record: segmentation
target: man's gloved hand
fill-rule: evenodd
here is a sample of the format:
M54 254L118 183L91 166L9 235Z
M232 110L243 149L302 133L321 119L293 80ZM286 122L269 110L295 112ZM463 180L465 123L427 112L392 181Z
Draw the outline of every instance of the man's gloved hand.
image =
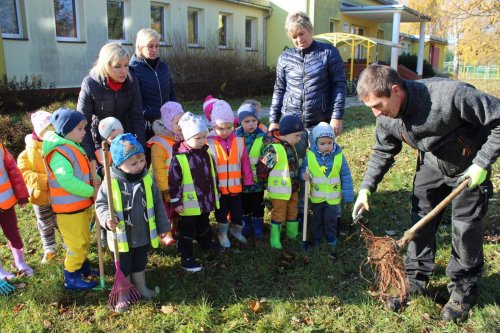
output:
M487 176L487 170L481 167L474 163L473 163L460 178L458 182L461 182L467 178L469 179L468 183L468 187L472 189L482 184L485 180Z
M363 206L366 211L370 210L369 209L368 198L371 194L370 190L365 189L361 189L359 192L358 196L354 205L352 216L353 220L355 219L362 208Z

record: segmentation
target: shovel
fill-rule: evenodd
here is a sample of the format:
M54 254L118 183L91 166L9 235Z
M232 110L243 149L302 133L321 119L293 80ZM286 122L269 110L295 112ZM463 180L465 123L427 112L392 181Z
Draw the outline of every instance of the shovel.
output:
M308 249L307 234L308 212L309 197L310 187L310 181L306 179L305 183L304 196L304 205L303 220L302 241L302 248L305 252ZM306 172L308 172L308 170L306 167Z
M468 184L468 179L465 179L459 184L455 190L454 190L441 202L424 217L414 224L411 228L406 231L401 239L397 241L397 245L400 250L404 249L408 244L415 236L417 231L427 224L431 220L437 216L443 209L447 207L456 196L459 195Z

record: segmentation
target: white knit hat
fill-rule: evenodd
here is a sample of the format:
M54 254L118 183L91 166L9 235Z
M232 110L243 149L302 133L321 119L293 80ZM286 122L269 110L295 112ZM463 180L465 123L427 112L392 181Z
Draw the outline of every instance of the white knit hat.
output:
M43 110L38 110L40 111L37 111L31 115L31 120L35 134L41 139L44 134L44 132L48 129L51 124L51 118L52 114L48 112Z
M98 130L100 134L103 139L108 139L109 136L113 131L118 130L124 131L123 127L120 121L117 119L113 117L107 117L100 121L98 126Z
M207 131L207 127L206 120L201 116L197 116L190 112L185 112L179 121L179 125L181 128L184 139L187 140L199 133Z
M235 116L233 111L232 111L231 107L226 101L222 100L217 100L213 105L212 113L211 114L211 118L212 126L215 126L222 123L229 123L233 124Z

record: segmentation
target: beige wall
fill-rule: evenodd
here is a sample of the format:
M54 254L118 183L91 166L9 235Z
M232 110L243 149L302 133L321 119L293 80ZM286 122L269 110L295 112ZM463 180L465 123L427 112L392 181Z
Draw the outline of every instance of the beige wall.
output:
M107 35L107 9L105 0L79 0L80 38L78 42L56 41L53 0L37 0L35 1L24 1L25 8L21 8L23 20L24 39L4 39L3 44L6 68L8 77L22 78L26 75L41 75L46 82L54 82L57 87L79 87L83 77L87 75L95 60L101 47L108 42ZM222 1L206 0L155 0L154 3L162 3L169 4L170 27L166 27L171 33L177 31L184 34L187 29L187 7L203 9L200 21L200 41L202 45L209 42L209 37L217 31L219 11L232 14L232 30L229 34L231 40L240 40L244 45L245 16L257 17L257 52L263 53L263 47L264 15L268 13L264 9ZM133 52L133 45L137 31L150 25L150 0L127 1L125 26L126 40L122 42ZM169 46L162 47L168 52Z

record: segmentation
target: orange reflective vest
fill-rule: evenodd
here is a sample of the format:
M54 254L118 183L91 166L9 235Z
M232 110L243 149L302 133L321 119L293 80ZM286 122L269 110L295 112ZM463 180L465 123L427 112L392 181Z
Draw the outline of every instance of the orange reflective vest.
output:
M74 176L88 184L91 185L90 178L90 167L88 159L75 147L68 145L60 145L48 153L46 157L46 162L48 167L49 183L49 187L53 209L55 213L74 213L90 207L93 203L92 198L79 196L66 191L57 181L50 167L50 161L55 151L59 152L61 154L72 164Z
M240 137L234 137L229 151L229 157L226 151L226 148L222 146L220 142L211 138L207 141L214 158L217 174L219 181L219 191L224 195L242 193L242 182L241 159L244 149L244 138Z
M96 150L95 153L96 158L99 164L104 166L104 157L102 148L100 148ZM110 163L110 165L112 165L112 161L111 154L108 150L108 160Z
M166 170L168 174L168 172L170 167L172 156L172 148L175 143L175 141L174 140L165 138L158 135L154 135L146 144L148 147L152 147L154 144L158 144L165 152L166 156L165 164L166 162Z
M4 161L5 155L4 147L0 143L0 209L6 210L12 207L16 204L17 200L13 188L6 170Z

